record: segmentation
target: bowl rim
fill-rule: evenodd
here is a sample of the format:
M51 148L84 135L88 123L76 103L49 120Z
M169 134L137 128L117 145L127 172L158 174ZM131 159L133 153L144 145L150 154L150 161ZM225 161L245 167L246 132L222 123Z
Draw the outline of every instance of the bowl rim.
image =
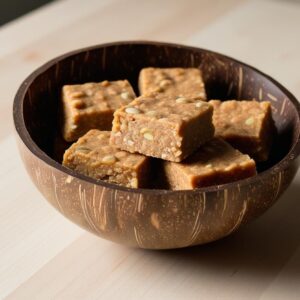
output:
M272 77L249 65L224 54L198 47L190 46L182 44L156 41L142 40L130 40L128 41L118 41L94 45L67 52L52 59L42 65L33 71L20 85L15 96L13 106L13 117L15 129L19 137L31 153L38 158L51 167L68 175L92 184L115 190L133 193L155 195L168 195L188 193L192 194L197 193L215 192L231 188L235 186L240 187L258 182L267 177L285 170L293 160L296 160L300 153L300 105L295 96ZM258 73L264 77L279 88L283 93L287 95L297 111L298 115L297 122L297 140L294 142L289 151L280 161L268 169L254 176L244 179L224 184L205 187L195 189L181 190L150 189L140 188L129 188L99 180L80 174L64 166L49 156L41 149L37 145L31 137L26 127L23 112L23 105L25 96L28 88L35 79L54 65L71 56L85 52L112 46L121 46L124 45L140 45L167 46L189 50L197 51L201 50L207 53L221 56L241 65L244 68L248 68Z

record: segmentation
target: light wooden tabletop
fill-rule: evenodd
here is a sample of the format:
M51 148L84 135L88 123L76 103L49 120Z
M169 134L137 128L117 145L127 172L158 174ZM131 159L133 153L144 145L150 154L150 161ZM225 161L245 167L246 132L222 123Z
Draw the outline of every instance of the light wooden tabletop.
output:
M98 238L82 230L67 220L52 208L37 191L26 175L16 149L12 119L12 107L13 97L21 81L38 66L57 55L76 48L111 41L135 39L144 39L177 42L211 49L234 57L255 66L278 80L300 99L300 2L296 0L247 0L155 0L151 1L135 0L62 0L49 5L18 20L0 28L0 88L1 92L0 111L0 192L0 298L15 299L227 299L300 299L300 173L278 203L264 215L229 238L209 245L182 250L155 252L127 248Z

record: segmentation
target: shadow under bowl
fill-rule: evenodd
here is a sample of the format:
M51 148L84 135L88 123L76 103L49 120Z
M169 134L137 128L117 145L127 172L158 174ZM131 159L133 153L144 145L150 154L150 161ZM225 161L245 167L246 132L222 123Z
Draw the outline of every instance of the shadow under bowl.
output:
M38 189L53 206L69 219L91 232L101 237L115 242L137 247L151 249L167 249L185 247L206 243L219 239L235 231L243 224L262 214L274 203L291 182L297 171L299 162L300 142L300 107L295 97L276 81L256 69L229 57L207 50L180 45L154 42L119 42L100 45L79 50L57 57L36 70L22 83L15 98L13 112L20 153L28 173ZM244 99L269 100L272 104L272 113L278 133L274 143L270 159L265 163L258 165L258 176L227 184L192 190L178 191L152 189L131 189L92 179L77 173L61 165L62 152L69 146L60 138L59 121L60 91L63 85L106 80L129 79L137 92L137 81L139 70L147 66L162 67L194 67L202 69L209 99Z

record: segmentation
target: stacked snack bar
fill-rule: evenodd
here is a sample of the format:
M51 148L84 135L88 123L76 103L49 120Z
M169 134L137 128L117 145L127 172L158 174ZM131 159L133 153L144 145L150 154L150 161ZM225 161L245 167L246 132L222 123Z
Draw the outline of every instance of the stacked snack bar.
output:
M153 166L160 166L155 171L161 173L166 180L166 188L178 190L195 188L226 183L256 175L256 165L253 158L262 161L268 158L272 140L273 124L269 102L243 101L230 101L222 102L217 100L207 101L207 97L201 71L194 68L146 68L141 70L139 80L140 97L136 97L132 88L127 81L107 82L93 85L94 89L91 96L81 98L84 107L88 107L88 103L97 103L97 115L91 113L82 123L78 115L77 124L84 124L81 130L71 129L69 124L74 122L74 116L70 118L70 110L65 109L63 131L66 141L81 137L65 152L63 164L87 176L128 187L139 188L150 188L152 179ZM70 102L74 102L74 93L82 91L86 94L86 85L64 87L63 102L66 108ZM110 117L106 117L103 107L110 110ZM70 101L65 100L73 94ZM95 95L101 95L95 101Z
M105 81L98 83L89 83L74 85L65 85L62 90L62 103L64 120L62 132L65 140L69 142L75 141L91 129L97 129L110 130L114 111L123 105L132 101L136 96L128 80L110 81L105 80Z

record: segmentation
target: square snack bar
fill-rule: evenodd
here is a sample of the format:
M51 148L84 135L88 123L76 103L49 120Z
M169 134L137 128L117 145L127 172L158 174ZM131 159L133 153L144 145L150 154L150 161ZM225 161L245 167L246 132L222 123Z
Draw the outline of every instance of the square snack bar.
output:
M65 85L62 90L63 122L63 136L66 141L74 141L91 129L111 130L114 110L132 101L136 96L130 84L127 80L120 80L118 81L105 81L98 83L88 83L76 85Z
M241 152L249 155L257 161L264 161L268 159L269 154L275 129L271 111L271 106L270 102L244 101L239 101L231 100L222 102L218 100L212 100L208 102L214 107L213 121L216 131L216 135L224 139Z
M133 188L146 187L149 180L149 162L150 158L137 154L133 154L120 150L109 144L110 132L108 131L90 130L67 150L64 155L63 161L63 165L72 169L82 174L111 183Z
M206 100L206 95L204 83L202 78L202 74L200 70L196 68L145 68L141 70L139 77L139 89L141 95L149 95L153 93L157 93L163 95L183 97L191 98L201 100Z
M193 189L212 185L228 183L237 180L243 179L252 176L256 174L256 169L255 162L248 155L244 155L237 150L233 148L226 142L221 139L215 138L208 142L195 153L182 162L178 163L163 161L164 175L168 185L171 189L176 190Z
M128 105L122 107L115 112L111 137L111 143L115 146L133 153L137 152L145 155L179 162L192 153L201 145L213 137L214 133L214 128L212 122L213 107L206 102L198 100L191 100L186 98L166 97L157 98L154 95L150 96L141 96L133 101Z

